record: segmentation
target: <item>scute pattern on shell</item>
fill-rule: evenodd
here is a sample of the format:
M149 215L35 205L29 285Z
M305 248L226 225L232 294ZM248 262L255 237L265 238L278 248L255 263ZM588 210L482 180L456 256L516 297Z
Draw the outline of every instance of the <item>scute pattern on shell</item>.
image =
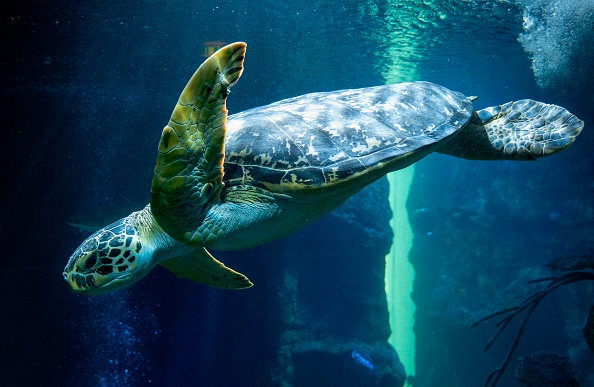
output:
M469 120L473 110L470 100L461 94L428 82L416 82L384 86L304 95L230 116L227 123L227 137L225 157L225 181L228 186L240 184L265 185L284 185L284 192L293 184L295 189L311 186L320 186L332 184L369 168L412 152L431 152L424 147L434 144L457 131Z

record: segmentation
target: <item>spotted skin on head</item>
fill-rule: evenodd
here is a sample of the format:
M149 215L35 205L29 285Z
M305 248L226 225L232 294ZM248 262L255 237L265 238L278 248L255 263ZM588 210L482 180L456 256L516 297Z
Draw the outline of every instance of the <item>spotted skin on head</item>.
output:
M64 272L64 278L74 292L84 292L89 293L93 288L100 289L116 280L121 280L129 275L129 271L133 271L138 265L138 255L143 247L135 229L128 218L124 218L98 231L89 237L72 255Z

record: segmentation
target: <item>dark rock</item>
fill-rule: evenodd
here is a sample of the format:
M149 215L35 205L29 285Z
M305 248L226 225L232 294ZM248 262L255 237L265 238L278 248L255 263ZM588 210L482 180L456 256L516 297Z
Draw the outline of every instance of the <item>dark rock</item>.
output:
M275 381L282 385L305 386L402 386L405 379L404 371L393 348L387 342L390 332L384 284L385 256L390 248L392 237L389 221L391 212L387 200L388 182L384 179L354 196L335 212L313 225L284 240L285 259L282 270L282 283L278 283L278 294L280 299L282 322L278 353L278 362L274 375Z
M527 355L519 359L519 364L514 374L518 380L530 387L576 387L580 385L575 377L574 372L569 362L568 357L557 354L553 352L540 352Z
M546 265L549 269L555 270L572 271L590 269L594 269L594 249L589 249L580 252L566 255L559 257L554 259Z
M590 308L586 322L583 328L583 334L586 341L591 351L594 352L594 305Z

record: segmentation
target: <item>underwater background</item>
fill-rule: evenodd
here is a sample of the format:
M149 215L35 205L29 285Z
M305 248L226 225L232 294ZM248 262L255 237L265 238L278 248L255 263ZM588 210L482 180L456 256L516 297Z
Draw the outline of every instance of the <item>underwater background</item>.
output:
M527 282L560 274L544 266L553 259L579 253L591 264L594 245L594 92L594 0L342 1L66 1L24 1L2 6L1 106L4 121L1 171L3 212L0 223L3 268L0 272L0 384L7 386L403 386L479 386L505 359L520 322L515 320L488 351L482 351L496 329L491 321L472 327L482 317L516 305L547 284ZM570 149L533 163L469 161L432 153L406 172L406 184L395 199L394 178L378 181L352 198L332 214L286 238L249 250L216 253L217 258L250 278L256 285L245 291L225 291L178 279L157 267L143 281L121 292L89 298L69 293L61 276L68 257L92 230L137 210L147 204L158 140L185 83L213 46L242 40L248 43L244 73L228 99L229 114L305 93L419 80L434 82L478 99L473 105L478 109L526 97L563 106L585 122L585 129ZM499 385L594 385L594 354L581 333L594 300L593 281L579 281L553 291L535 309ZM387 255L405 245L402 261L411 262L415 274L387 270ZM544 363L528 364L538 358L552 359L558 374L547 373L550 384L537 381ZM392 297L412 292L413 309L397 309ZM412 322L411 329L404 329L404 318ZM412 290L397 290L407 282Z

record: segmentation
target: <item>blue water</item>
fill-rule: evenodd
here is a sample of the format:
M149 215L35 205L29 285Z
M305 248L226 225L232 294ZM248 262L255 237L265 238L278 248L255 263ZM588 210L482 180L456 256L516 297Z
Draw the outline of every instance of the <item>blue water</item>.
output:
M559 155L532 163L466 161L434 154L418 163L407 210L430 210L433 232L417 234L410 257L418 272L413 297L417 303L417 372L413 386L480 386L489 372L503 361L511 340L508 335L486 354L481 351L492 332L488 326L471 330L471 323L488 314L515 304L538 289L525 282L552 274L543 265L552 258L591 247L594 240L594 202L593 139L594 0L454 1L209 1L144 1L117 2L24 1L1 13L3 39L0 80L4 138L2 156L3 206L0 227L3 261L0 324L0 385L12 385L159 386L273 386L287 380L294 386L388 385L382 375L401 375L395 353L380 345L388 339L386 305L382 304L383 274L382 258L391 240L385 180L334 214L285 239L245 251L219 253L215 256L249 277L257 286L247 291L226 292L179 280L159 268L131 289L90 299L69 293L60 276L69 255L90 232L67 224L72 217L102 208L141 207L147 202L159 136L187 79L204 59L204 41L245 41L248 45L244 74L231 93L227 107L231 113L305 93L380 85L387 71L398 71L403 80L427 80L478 98L476 109L527 97L563 106L585 121L585 129L574 145ZM583 386L593 382L594 357L580 335L592 298L592 286L585 283L559 290L534 314L517 356L548 349L569 357ZM521 386L513 377L514 359L500 385Z

